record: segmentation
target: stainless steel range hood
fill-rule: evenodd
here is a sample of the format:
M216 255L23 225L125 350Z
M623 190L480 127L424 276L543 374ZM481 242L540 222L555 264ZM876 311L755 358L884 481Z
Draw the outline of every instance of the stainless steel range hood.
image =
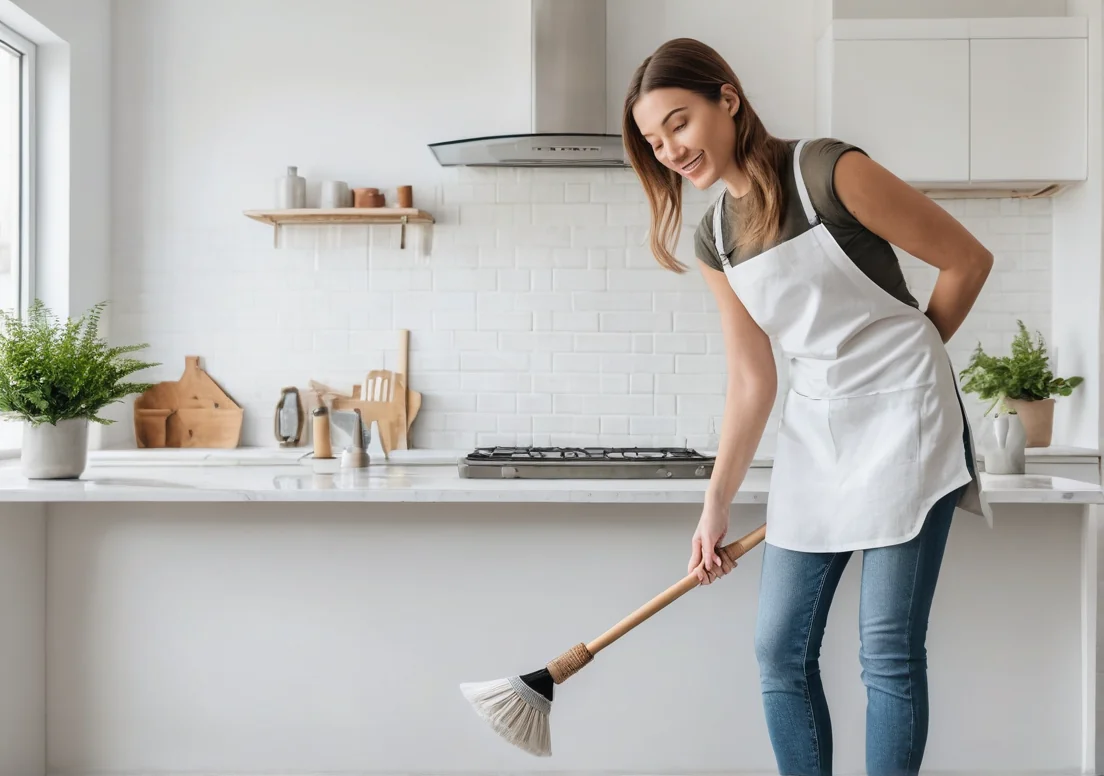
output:
M531 72L532 102L529 128L510 128L515 133L491 135L435 143L428 145L442 166L558 167L628 167L621 135L606 133L606 0L531 0Z

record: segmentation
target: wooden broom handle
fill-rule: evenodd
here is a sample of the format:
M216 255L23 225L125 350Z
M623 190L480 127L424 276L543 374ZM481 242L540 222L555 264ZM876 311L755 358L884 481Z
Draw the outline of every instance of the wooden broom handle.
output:
M700 584L695 573L690 573L679 582L673 585L633 612L597 638L586 645L587 651L593 656L638 625ZM724 553L733 563L765 539L766 525L764 524L742 537L720 548L718 554Z

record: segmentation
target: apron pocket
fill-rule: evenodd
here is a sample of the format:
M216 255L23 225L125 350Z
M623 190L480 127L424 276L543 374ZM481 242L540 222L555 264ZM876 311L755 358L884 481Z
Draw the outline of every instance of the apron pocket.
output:
M784 398L776 443L776 458L784 458L801 464L810 475L829 474L834 471L837 456L829 425L829 400L808 397L789 389Z
M934 387L923 385L893 391L828 399L828 424L837 453L837 471L842 481L863 482L889 475L907 475L908 470L919 471L922 427L921 417L924 398Z

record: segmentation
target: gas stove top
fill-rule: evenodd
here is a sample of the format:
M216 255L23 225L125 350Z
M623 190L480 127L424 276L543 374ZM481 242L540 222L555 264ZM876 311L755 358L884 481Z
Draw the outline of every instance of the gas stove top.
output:
M688 448L660 447L518 447L496 446L477 448L459 461L459 475L464 478L590 479L653 479L686 478L709 479L715 459Z

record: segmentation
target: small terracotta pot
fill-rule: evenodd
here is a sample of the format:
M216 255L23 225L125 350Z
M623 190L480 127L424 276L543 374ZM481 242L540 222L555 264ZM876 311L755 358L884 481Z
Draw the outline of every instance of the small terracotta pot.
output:
M413 207L412 190L412 186L408 185L400 185L397 189L397 194L398 206L401 208L409 208Z
M362 208L366 207L370 208L377 207L382 207L384 204L384 196L379 192L378 188L358 188L353 190L354 198L354 207Z
M1035 401L1018 399L1005 399L1006 405L1019 416L1026 434L1026 447L1047 447L1051 444L1055 398L1049 398Z

